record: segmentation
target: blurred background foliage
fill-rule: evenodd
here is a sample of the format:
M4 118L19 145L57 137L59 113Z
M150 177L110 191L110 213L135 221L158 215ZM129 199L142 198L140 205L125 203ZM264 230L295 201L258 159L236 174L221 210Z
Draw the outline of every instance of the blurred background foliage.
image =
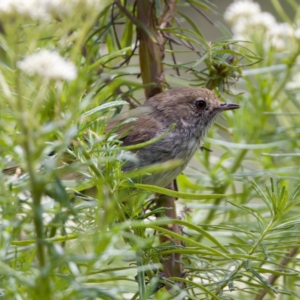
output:
M137 18L137 1L30 1L26 2L10 1L0 3L1 24L0 29L0 164L1 238L0 299L274 299L296 299L300 297L298 248L299 244L299 151L300 129L299 106L300 4L297 0L256 2L246 1L204 1L198 0L178 1L170 23L153 32ZM105 133L107 120L120 112L138 106L154 85L162 89L187 85L212 88L220 97L241 104L239 111L225 114L210 131L204 146L214 152L199 150L186 170L177 180L179 192L133 184L132 179L148 172L156 172L173 165L155 166L129 173L121 172L122 159L131 158L131 154L123 148L114 132ZM153 42L163 41L164 48L157 49L165 60L155 66L162 74L154 84L146 83L141 72L150 62L139 53L137 28ZM177 197L178 218L171 221L159 216L164 208L156 206L151 191ZM166 276L161 265L165 255L181 254L184 273L175 278ZM45 56L42 61L26 59L43 49L58 53L65 61ZM155 0L155 19L160 21L167 15L166 2ZM182 242L161 244L157 238L164 234ZM182 236L175 233L167 224L177 224L182 230ZM91 187L96 187L96 194L87 195L80 192ZM131 201L127 205L122 202L124 195L130 193ZM57 65L56 73L46 73Z

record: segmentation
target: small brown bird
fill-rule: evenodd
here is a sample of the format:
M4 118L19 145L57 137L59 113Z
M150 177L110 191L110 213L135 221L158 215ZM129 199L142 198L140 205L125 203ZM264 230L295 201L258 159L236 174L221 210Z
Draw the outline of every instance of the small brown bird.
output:
M143 183L161 186L165 186L178 176L185 168L197 149L202 146L204 137L206 136L208 130L221 112L228 110L233 110L239 108L239 105L231 103L221 103L212 91L204 88L179 87L159 94L147 100L145 104L135 110L131 111L132 115L137 115L137 121L133 124L128 124L124 126L117 132L121 135L128 130L128 132L121 140L124 146L133 145L145 142L161 135L167 131L173 123L177 126L164 137L155 143L136 150L136 155L138 162L127 161L124 165L123 170L127 171L153 164L162 163L171 160L178 159L182 161L181 165L171 170L143 177ZM129 116L125 114L120 116L108 126L108 131L117 126Z

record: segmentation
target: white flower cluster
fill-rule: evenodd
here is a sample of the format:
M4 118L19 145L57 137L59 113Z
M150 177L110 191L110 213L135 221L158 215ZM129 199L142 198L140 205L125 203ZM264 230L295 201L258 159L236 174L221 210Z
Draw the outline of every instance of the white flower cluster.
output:
M295 30L289 23L277 23L273 15L267 12L262 12L259 4L250 0L235 0L227 9L224 15L225 20L232 26L233 36L234 39L249 41L255 36L263 40L265 48L271 46L277 51L283 51L287 49L289 42L294 42L300 35L300 30Z
M261 11L260 7L258 3L254 3L251 1L235 1L235 2L228 6L228 7L225 12L224 17L227 22L233 25L234 24L240 19L243 18L249 18L255 15L260 13Z
M41 0L1 0L0 3L0 14L3 15L8 15L19 14L30 18L34 20L45 20L49 19L49 15L45 9L45 1Z
M75 66L72 62L65 61L57 52L52 52L48 50L42 50L38 52L31 55L27 56L24 60L17 62L17 67L25 73L31 76L34 75L38 75L46 79L57 80L64 80L68 81L73 80L77 77L77 70Z
M293 79L286 84L286 89L290 90L299 89L300 89L300 73L296 73L292 78Z
M23 16L28 17L34 20L45 21L51 19L51 17L62 17L66 16L71 15L75 8L86 9L93 9L98 11L102 9L107 4L108 0L0 0L0 15L13 15L18 14Z

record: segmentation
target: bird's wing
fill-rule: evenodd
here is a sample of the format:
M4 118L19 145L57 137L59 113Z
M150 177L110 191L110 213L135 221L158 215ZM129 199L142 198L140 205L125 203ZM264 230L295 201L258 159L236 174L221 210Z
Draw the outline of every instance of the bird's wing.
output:
M161 132L161 125L158 121L154 120L147 115L143 115L134 122L132 123L126 124L116 131L120 138L119 139L123 142L123 146L128 146L146 142L150 140L156 136ZM119 124L113 124L113 123L109 125L108 130L115 128L119 126Z
M129 118L132 118L132 115L126 115L126 119L122 116L116 120L114 120L110 123L109 123L107 127L106 132L116 132L119 136L119 140L123 141L123 146L128 146L146 142L153 138L161 133L161 123L157 120L151 117L151 108L147 108L143 107L141 111L139 111L139 116L136 110L133 110L134 118L136 118L134 121L121 125L123 121Z

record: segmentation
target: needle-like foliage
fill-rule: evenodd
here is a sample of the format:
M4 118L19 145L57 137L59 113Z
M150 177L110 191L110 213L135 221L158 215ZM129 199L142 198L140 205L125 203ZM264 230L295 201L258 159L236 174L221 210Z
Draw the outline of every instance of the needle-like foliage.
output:
M144 16L139 10L144 1L24 1L10 0L0 4L0 201L1 205L0 274L0 298L7 299L260 299L276 296L282 299L296 299L300 297L298 249L300 244L299 223L300 106L299 101L299 8L296 1L286 1L288 7L281 7L279 1L271 1L279 17L272 23L290 30L274 33L252 18L252 28L243 33L237 10L230 6L225 16L234 35L233 40L228 28L209 19L218 8L208 1L195 0L181 1L150 1L157 21L153 27L140 21ZM235 114L228 112L210 132L204 146L214 151L199 150L186 170L177 179L178 191L142 184L139 179L145 174L173 168L179 162L173 161L129 172L122 172L123 160L135 160L134 155L118 140L117 129L107 132L108 119L140 105L145 94L180 85L203 86L213 89L223 98L231 99L242 107ZM156 206L156 194L180 199L176 202L178 213L172 220L164 217L165 207ZM176 277L167 276L163 269L166 258L179 257L183 273ZM205 31L198 23L199 18L206 20L205 27L218 26L224 38L208 42ZM162 74L153 82L145 84L150 65ZM269 20L252 1L242 1L252 4L260 20ZM149 58L140 49L147 49L147 41L154 57ZM291 6L295 12L294 17L287 15ZM120 126L134 121L134 115ZM152 60L159 54L163 60ZM246 21L251 18L249 8ZM168 237L161 243L161 236Z

